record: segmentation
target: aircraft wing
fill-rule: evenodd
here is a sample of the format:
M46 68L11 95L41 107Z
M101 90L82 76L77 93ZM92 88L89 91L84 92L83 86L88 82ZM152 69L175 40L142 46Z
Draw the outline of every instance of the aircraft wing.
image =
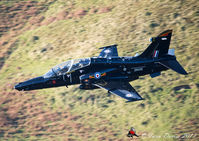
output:
M117 45L113 45L109 46L102 47L99 49L103 49L102 50L99 55L98 57L103 58L112 57L116 56L114 57L118 56L117 47Z
M136 101L140 100L144 100L143 99L136 91L129 83L130 82L128 82L112 81L111 82L107 82L103 84L94 84L95 86L108 90L108 92L110 92L119 96L127 100L128 100L128 102Z

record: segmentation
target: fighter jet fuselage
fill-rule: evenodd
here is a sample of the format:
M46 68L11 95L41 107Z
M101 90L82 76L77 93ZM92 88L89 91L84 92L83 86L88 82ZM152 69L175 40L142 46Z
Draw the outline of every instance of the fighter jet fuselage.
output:
M70 85L79 84L79 89L89 90L99 88L103 88L110 92L130 101L135 101L143 99L135 90L129 83L129 82L137 79L141 76L149 74L152 78L161 75L161 71L171 69L181 74L187 74L180 64L178 63L174 54L174 50L170 49L169 48L172 31L168 30L159 35L158 37L152 38L152 42L146 50L140 55L133 57L119 57L117 51L117 45L106 46L101 48L102 50L99 56L95 57L80 59L76 59L64 62L54 67L48 72L42 76L31 79L18 84L15 87L15 89L25 91L39 89L55 87L64 86L68 87Z

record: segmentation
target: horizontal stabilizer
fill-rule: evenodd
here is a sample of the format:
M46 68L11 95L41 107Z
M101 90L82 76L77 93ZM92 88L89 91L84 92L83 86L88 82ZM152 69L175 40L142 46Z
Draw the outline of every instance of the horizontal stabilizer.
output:
M177 60L172 60L168 61L162 61L159 63L166 67L173 70L174 71L175 71L181 74L186 75L188 74L184 69L178 62Z

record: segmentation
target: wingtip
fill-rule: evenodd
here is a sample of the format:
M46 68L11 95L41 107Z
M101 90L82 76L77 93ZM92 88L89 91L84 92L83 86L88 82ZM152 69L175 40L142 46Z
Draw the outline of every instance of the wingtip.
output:
M184 69L184 68L179 72L177 72L183 75L188 75L188 74Z

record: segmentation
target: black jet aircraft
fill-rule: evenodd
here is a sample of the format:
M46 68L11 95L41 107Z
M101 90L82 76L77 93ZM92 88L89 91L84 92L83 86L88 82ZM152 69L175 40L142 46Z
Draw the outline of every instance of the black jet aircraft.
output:
M102 88L106 90L110 93L115 94L129 101L137 101L143 99L129 83L129 82L137 79L141 76L149 74L153 78L158 76L162 73L160 72L170 69L184 75L188 74L183 68L177 61L174 53L174 49L169 49L172 34L172 30L168 30L163 32L156 37L151 37L151 43L142 54L131 57L122 57L118 56L117 45L113 45L100 48L102 50L98 57L94 57L81 59L76 59L64 62L50 69L47 73L42 76L38 77L19 83L15 85L15 89L22 91L22 90L26 91L38 89L48 88L55 87L72 85L76 84L80 84L78 88L85 90L90 90L98 88Z

